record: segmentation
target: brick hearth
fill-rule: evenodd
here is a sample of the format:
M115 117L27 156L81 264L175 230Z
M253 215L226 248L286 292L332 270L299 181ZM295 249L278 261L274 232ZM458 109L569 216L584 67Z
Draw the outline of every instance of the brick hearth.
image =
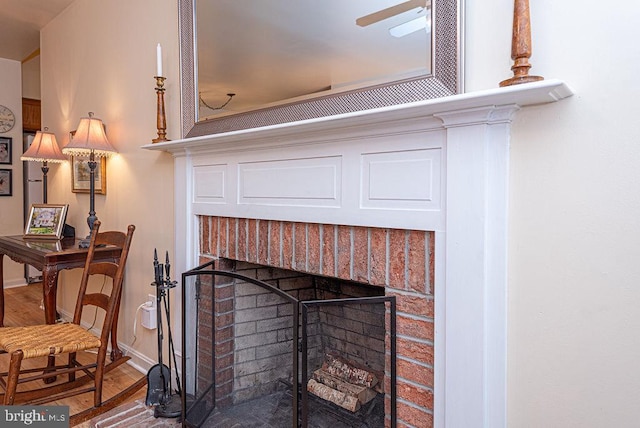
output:
M385 295L397 297L397 369L398 417L413 426L431 426L433 422L434 356L434 236L433 232L279 221L206 216L200 216L200 262L223 258L361 283L384 288ZM220 385L218 402L230 402L232 384ZM233 324L233 318L226 317L227 325L217 327L228 330ZM228 351L228 343L219 343L218 349ZM224 289L217 288L217 293L228 294Z

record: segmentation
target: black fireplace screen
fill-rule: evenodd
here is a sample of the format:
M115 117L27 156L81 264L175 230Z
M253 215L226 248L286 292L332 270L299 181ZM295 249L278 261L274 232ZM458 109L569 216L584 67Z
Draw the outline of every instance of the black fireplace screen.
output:
M392 427L396 427L396 302L393 296L360 297L317 299L304 292L290 290L234 271L216 270L212 261L182 274L182 404L182 426L199 427L236 427L241 426L290 427L385 427L385 418Z

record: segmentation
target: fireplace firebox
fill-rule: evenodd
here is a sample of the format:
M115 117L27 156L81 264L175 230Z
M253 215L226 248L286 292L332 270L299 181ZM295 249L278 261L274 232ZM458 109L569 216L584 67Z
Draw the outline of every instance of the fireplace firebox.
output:
M396 297L381 295L379 288L347 281L301 274L296 272L228 260L213 260L183 274L183 347L186 351L182 371L192 375L183 379L185 423L189 426L319 427L323 426L368 427L396 426ZM229 266L232 270L218 270Z

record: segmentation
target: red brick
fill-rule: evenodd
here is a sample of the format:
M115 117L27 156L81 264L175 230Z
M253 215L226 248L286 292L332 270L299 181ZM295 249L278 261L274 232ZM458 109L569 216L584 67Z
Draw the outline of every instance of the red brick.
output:
M369 256L368 229L361 227L353 227L353 276L352 280L367 283L369 282Z
M426 233L421 231L410 231L408 234L408 285L409 289L422 293L426 293L427 287L427 280L426 276L427 268L426 264L427 256L426 240L425 237Z
M216 315L216 319L215 324L217 329L221 329L234 324L234 318L233 313L227 313L220 315ZM216 333L216 338L218 338L218 336Z
M220 384L216 384L216 397L221 397L221 400L226 396L230 395L232 393L232 389L233 383L231 382L226 382L228 383ZM217 403L220 403L220 400L216 400Z
M233 311L233 300L231 299L226 299L228 300L224 300L220 301L220 300L216 301L215 306L216 313L224 313Z
M199 378L208 383L212 380L213 373L212 369L213 369L211 362L209 360L209 362L205 364L206 363L198 364L198 366Z
M274 267L280 265L281 248L282 243L281 240L281 222L275 221L269 221L269 229L270 233L269 242L269 265Z
M231 381L233 378L234 372L233 367L230 367L225 369L217 371L216 376L216 382L221 383L225 383Z
M242 261L248 261L247 252L248 254L248 236L247 229L248 219L236 219L237 225L237 252L236 259Z
M382 285L386 284L387 255L386 251L387 229L373 228L370 231L370 283L376 285Z
M237 247L237 218L228 218L228 258L234 259L238 260Z
M389 283L388 285L394 288L401 289L405 289L405 277L406 257L405 253L406 245L406 232L403 230L391 229L389 232Z
M413 337L426 340L433 340L434 336L434 322L420 319L408 318L398 314L397 317L397 333L400 335Z
M397 410L398 420L401 422L405 422L411 426L419 428L429 428L433 426L433 414L429 412L418 409L407 405L401 402L397 402Z
M434 362L434 348L432 345L403 338L397 338L397 353L408 359L412 359L425 364L433 366Z
M208 255L200 255L199 258L199 265L202 265L211 261L212 259L212 257Z
M295 251L293 269L300 271L307 271L306 264L307 260L306 259L307 246L306 225L305 223L294 223L295 233Z
M233 358L234 360L233 354L229 354L221 356L216 356L215 362L216 370L221 370L233 366Z
M219 254L219 217L211 217L210 229L211 243L210 241L211 249L211 254L218 256Z
M211 254L211 246L210 244L211 240L210 227L211 217L207 216L200 216L201 232L201 253L207 254Z
M253 219L247 219L247 261L254 263L257 263L258 257L258 241L257 220Z
M320 236L320 224L308 224L307 232L308 236L307 243L308 254L307 265L307 271L312 274L320 274L320 253L321 249Z
M292 265L293 253L294 250L293 245L293 223L289 222L282 222L282 266L275 265L275 267L281 267L284 269L292 269Z
M233 346L234 342L231 340L229 340L222 343L220 343L216 344L215 349L216 355L224 355L233 352L234 347Z
M265 220L258 220L258 244L257 259L257 263L262 264L268 264L269 240L269 232L268 228L269 226L269 222Z
M399 358L396 361L397 377L405 379L417 384L419 384L433 389L434 385L434 374L432 368L425 367L403 359Z
M212 355L210 354L200 354L198 360L198 367L200 367L203 371L202 375L206 375L210 377L213 365L212 361L213 363Z
M216 340L218 341L222 341L231 339L233 336L234 331L234 327L231 325L227 325L229 326L219 326L216 330Z
M434 301L432 297L413 295L400 294L395 292L391 289L387 289L386 295L396 297L396 308L398 312L426 317L430 318L434 318Z
M351 280L351 227L340 225L336 227L338 231L337 246L337 277L346 280Z
M222 300L231 298L234 294L233 288L232 284L227 286L217 286L215 289L215 293L216 299Z
M335 226L331 225L323 225L322 228L322 274L328 276L335 276L336 265L335 258Z
M409 384L398 380L397 385L397 391L398 397L422 407L432 410L433 408L433 391L428 389Z
M229 219L225 217L219 219L219 245L220 247L219 252L219 256L224 257L229 257L228 231L229 227Z

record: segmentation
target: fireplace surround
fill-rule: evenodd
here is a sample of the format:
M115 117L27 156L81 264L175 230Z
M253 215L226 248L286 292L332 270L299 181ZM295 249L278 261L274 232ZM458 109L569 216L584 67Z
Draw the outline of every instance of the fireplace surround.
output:
M420 350L418 355L433 355L432 379L425 370L418 372L425 380L407 379L399 373L398 384L407 384L406 392L399 388L398 421L406 426L425 426L412 421L415 412L430 414L429 426L504 427L506 423L506 378L507 284L506 257L508 165L511 120L519 108L558 101L572 94L562 81L549 80L312 120L192 138L144 146L148 150L164 150L175 155L175 264L181 272L197 266L214 244L203 239L214 226L210 219L231 219L233 226L215 240L216 251L221 242L238 256L255 257L242 242L228 245L238 237L256 241L256 258L263 251L276 258L274 250L265 245L264 227L277 225L277 232L267 232L267 237L278 237L280 245L292 247L291 259L278 255L278 262L303 270L328 264L332 256L319 256L305 244L304 249L295 246L318 233L323 239L336 238L333 248L338 249L333 274L373 278L388 290L394 274L385 259L385 274L380 274L380 259L372 253L384 235L384 249L391 254L401 235L405 248L395 254L409 259L417 247L425 256L421 269L427 272L424 289L417 291L411 281L405 281L396 293L408 301L431 307L430 315L417 315L399 306L398 316L415 321L413 330L398 333L401 340L411 340ZM433 391L428 403L420 402L425 394L411 394L416 389ZM339 263L346 250L351 262L348 267ZM407 267L401 273L405 279L416 273ZM417 235L425 247L412 244ZM337 243L342 239L349 243L349 250Z

